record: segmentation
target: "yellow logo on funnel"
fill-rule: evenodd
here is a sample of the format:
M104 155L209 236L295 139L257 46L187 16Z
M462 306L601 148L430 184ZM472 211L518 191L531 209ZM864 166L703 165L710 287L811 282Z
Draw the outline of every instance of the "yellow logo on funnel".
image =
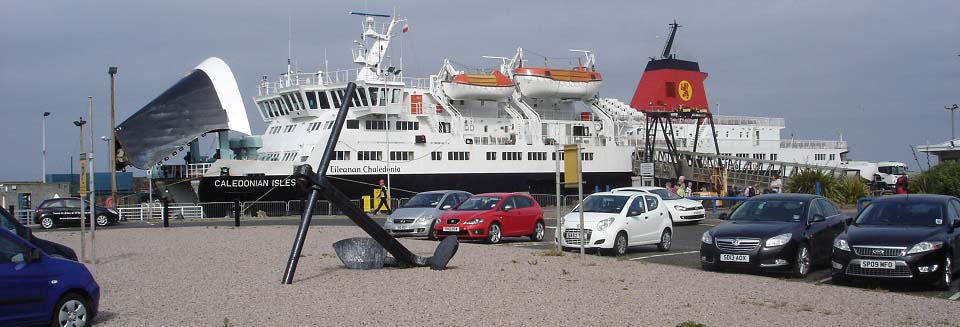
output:
M683 80L679 83L678 88L678 90L677 90L680 97L683 101L689 101L692 97L692 93L693 91L692 86L687 80Z

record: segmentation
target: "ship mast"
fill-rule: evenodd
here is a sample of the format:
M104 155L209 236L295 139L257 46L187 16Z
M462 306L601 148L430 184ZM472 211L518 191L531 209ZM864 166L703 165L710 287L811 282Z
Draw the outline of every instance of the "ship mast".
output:
M675 19L674 22L669 25L671 29L670 35L668 39L661 55L662 59L674 59L675 55L672 55L671 52L675 38L678 27L682 26L678 25Z

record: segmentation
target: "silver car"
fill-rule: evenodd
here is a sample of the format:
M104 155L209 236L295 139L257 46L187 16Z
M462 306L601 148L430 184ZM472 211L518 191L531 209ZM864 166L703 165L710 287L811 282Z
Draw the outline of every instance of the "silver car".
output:
M436 239L433 227L435 219L440 217L443 211L446 211L473 195L469 192L453 190L442 190L419 193L410 199L388 217L383 227L386 231L395 236L425 236L431 239Z

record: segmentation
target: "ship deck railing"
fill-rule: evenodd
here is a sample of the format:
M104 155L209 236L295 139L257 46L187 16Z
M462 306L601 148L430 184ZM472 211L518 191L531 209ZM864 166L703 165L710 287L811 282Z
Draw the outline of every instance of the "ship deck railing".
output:
M199 178L203 176L210 167L212 163L197 163L199 164L176 165L162 165L153 167L150 171L150 177L154 179L178 179Z
M847 142L845 141L812 140L789 140L780 140L780 148L803 149L847 149Z
M362 68L356 68L332 71L319 71L315 73L299 73L281 74L278 80L274 81L269 81L263 80L258 86L258 96L262 96L279 93L283 89L301 86L325 86L330 85L345 84L349 82L357 82L359 73ZM373 85L386 82L391 83L403 82L406 87L428 90L429 85L429 78L423 78L405 77L388 73L384 73L383 79L378 81L368 81L367 83Z

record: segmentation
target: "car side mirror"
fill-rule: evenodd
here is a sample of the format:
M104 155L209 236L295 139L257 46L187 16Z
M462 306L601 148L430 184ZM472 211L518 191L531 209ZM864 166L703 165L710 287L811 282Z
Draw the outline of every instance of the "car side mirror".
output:
M513 209L513 206L508 205L504 205L506 206L503 206L501 210L504 212L508 212Z
M32 248L27 251L27 256L24 263L28 263L39 262L41 257L40 250L35 248Z
M952 228L956 228L960 227L960 218L956 218L952 221L951 226Z
M847 217L844 219L846 226L852 225L854 218L852 217Z
M448 205L450 204L446 205L443 205L441 208L441 210L448 210L452 208L452 205Z
M729 218L729 214L727 213L721 213L718 217L718 219L723 220L728 220Z
M823 215L819 214L814 214L816 215L813 215L811 222L818 222L825 221L825 217Z
M636 211L638 210L628 211L628 216L633 217L641 215L644 212Z

